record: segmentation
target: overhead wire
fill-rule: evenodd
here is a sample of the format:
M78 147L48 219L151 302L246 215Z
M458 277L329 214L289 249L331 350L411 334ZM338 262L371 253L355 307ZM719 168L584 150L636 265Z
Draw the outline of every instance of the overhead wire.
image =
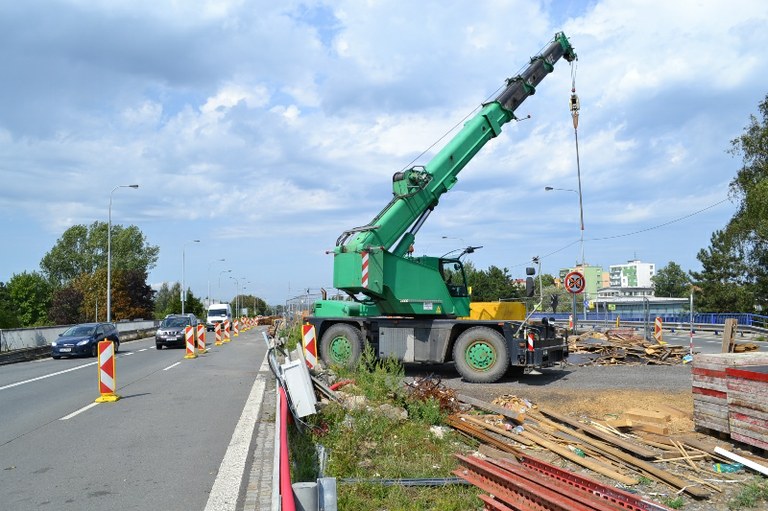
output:
M729 201L728 197L703 208L672 220L646 228L631 232L607 236L591 238L587 238L583 240L589 242L596 241L603 241L625 237L640 234L667 226L687 219L702 213ZM575 240L567 244L542 256L538 256L541 260L556 254L581 242L582 240ZM522 267L530 264L530 259L524 262L511 265L510 268Z

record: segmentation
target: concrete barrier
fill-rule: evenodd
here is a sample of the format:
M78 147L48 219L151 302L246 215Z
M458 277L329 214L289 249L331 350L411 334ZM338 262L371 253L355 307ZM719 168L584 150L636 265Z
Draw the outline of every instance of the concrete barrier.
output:
M0 330L0 365L39 358L50 355L50 344L71 325L65 326L37 327L18 329L10 329ZM137 321L127 321L115 323L122 343L154 335L158 322L154 320L139 320Z

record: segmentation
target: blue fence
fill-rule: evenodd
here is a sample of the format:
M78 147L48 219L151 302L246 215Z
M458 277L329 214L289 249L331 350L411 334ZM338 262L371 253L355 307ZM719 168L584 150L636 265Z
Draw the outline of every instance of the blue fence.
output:
M726 319L735 318L740 325L768 328L768 316L750 313L694 313L692 323L720 325L724 324ZM591 312L587 311L586 317L582 311L577 314L577 321L609 321L614 322L619 316L622 321L644 321L649 318L652 322L655 317L661 317L664 323L690 323L690 313L683 313L672 315L652 315L648 318L642 315L623 315L610 312ZM533 318L539 319L544 317L553 318L559 321L565 321L569 319L570 313L546 313L541 312L533 314Z

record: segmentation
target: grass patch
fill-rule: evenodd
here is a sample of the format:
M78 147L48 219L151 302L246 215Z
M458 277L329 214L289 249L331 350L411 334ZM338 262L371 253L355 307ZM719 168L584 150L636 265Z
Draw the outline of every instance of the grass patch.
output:
M338 478L338 509L374 510L395 509L407 511L477 509L482 504L477 497L481 490L469 485L456 485L437 487L421 487L387 486L371 483L343 483L341 479L397 479L450 478L457 465L454 453L468 453L470 449L453 429L445 428L436 435L430 427L443 424L446 415L434 399L423 401L411 399L403 382L403 369L400 363L392 359L378 360L369 349L365 351L356 371L338 369L339 379L353 379L355 384L344 387L343 391L365 396L367 406L350 410L335 401L325 406L321 412L308 418L311 426L303 440L290 439L294 473L302 476L304 481L314 481L318 476L314 444L322 444L328 455L324 476ZM378 406L385 403L408 410L409 420L399 420L381 411Z
M728 502L728 509L733 510L738 510L750 508L757 508L759 504L768 503L768 479L762 478L756 478L746 484L738 494ZM764 509L764 504L758 507Z
M667 506L672 509L680 509L684 506L685 502L683 497L679 496L674 498L668 498L664 499L663 503Z

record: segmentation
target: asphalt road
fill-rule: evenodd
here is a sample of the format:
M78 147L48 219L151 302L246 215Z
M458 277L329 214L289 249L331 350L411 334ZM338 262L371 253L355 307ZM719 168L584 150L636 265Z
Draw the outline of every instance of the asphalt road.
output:
M209 345L210 352L188 361L183 349L155 350L153 338L122 344L116 360L116 393L122 398L114 403L93 404L98 395L98 373L95 359L46 359L0 367L0 508L18 510L148 510L205 509L223 461L247 407L265 374L258 374L267 349L258 327L242 334L231 342L219 347ZM224 500L236 501L243 488L238 480ZM235 508L229 505L207 509Z

